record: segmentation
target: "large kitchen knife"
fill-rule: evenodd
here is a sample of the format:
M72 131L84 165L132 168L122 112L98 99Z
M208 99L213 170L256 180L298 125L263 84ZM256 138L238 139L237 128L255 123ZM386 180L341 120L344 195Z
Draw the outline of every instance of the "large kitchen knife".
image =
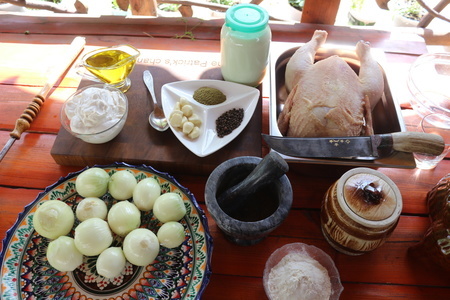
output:
M438 135L416 132L395 132L397 133L381 134L369 136L347 137L328 137L308 138L280 137L262 134L263 138L271 148L282 154L295 157L316 158L327 158L374 159L389 156L393 151L412 152L434 155L440 155L444 149L444 141L442 137Z

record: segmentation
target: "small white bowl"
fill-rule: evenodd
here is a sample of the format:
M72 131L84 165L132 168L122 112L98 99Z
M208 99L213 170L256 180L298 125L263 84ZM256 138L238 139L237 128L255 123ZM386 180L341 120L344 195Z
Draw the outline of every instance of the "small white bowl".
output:
M120 133L124 126L128 115L128 100L124 93L118 89L106 84L98 84L84 87L69 97L63 105L61 111L60 117L61 123L65 130L66 130L74 136L88 143L97 144L105 143L113 139ZM82 133L74 128L74 110L81 114L89 115L93 115L92 112L87 112L92 108L86 101L82 106L74 99L86 94L88 89L100 89L103 95L110 96L114 95L120 104L124 106L117 117L112 120L108 120L111 124L105 127L105 122L102 116L102 121L97 123L101 127L98 131L96 130L97 126L92 126L88 133ZM101 102L98 111L100 115L107 110L117 110L117 101L105 104L105 102Z
M292 244L287 244L278 249L273 252L267 261L265 267L263 277L263 282L265 291L268 298L272 299L269 292L268 282L270 271L287 255L293 253L303 254L315 260L327 270L330 278L331 286L331 293L330 300L338 300L343 290L343 287L341 283L339 273L333 261L330 256L320 249L314 246L301 243L290 243Z

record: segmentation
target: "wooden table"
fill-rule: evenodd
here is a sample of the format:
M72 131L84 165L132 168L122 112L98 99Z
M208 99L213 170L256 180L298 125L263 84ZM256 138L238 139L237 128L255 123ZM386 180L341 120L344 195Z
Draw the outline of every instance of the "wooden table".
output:
M294 190L293 206L286 221L265 240L254 246L244 247L235 245L227 241L207 212L204 200L204 192L207 174L194 175L181 171L171 174L193 193L208 216L209 227L214 240L211 279L202 299L265 299L262 278L265 262L273 251L287 243L302 242L319 247L332 257L340 273L344 288L341 299L392 299L396 298L415 299L447 299L450 292L450 277L438 268L430 269L408 255L408 249L420 241L429 225L425 198L429 190L450 171L450 161L448 157L433 170L383 168L377 169L388 176L398 185L403 197L403 210L398 226L386 244L371 253L355 257L345 255L337 252L325 241L320 229L319 215L322 198L328 187L345 171L338 167L329 167L325 170L315 165L292 165L288 175ZM135 19L87 18L71 22L61 17L46 18L40 17L32 18L1 15L0 36L0 146L5 144L17 118L41 87L43 71L74 37L79 35L88 37L86 51L95 47L129 43L140 49L196 51L208 53L218 53L221 21ZM13 225L18 215L43 189L69 173L80 170L81 166L64 166L56 164L50 153L60 127L59 111L64 100L78 88L81 79L72 68L54 90L29 130L14 145L0 164L0 239L4 238L8 229ZM274 41L293 42L306 42L316 28L329 31L329 42L346 45L353 45L360 39L368 40L375 47L385 51L389 69L385 72L393 72L397 99L402 105L406 125L412 125L418 118L408 107L408 93L405 83L407 68L418 56L426 51L424 43L416 37L375 30L363 30L339 27L304 24L287 24L273 23L272 28ZM268 115L269 89L267 84L262 85L262 132L268 132ZM175 38L189 31L194 34L195 39ZM264 145L261 150L261 155L265 155L268 150Z

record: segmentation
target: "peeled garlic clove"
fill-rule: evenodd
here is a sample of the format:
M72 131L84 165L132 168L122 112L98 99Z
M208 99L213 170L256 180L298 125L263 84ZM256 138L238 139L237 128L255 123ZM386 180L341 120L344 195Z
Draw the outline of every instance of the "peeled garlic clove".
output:
M187 135L190 134L194 127L194 124L191 122L188 121L183 124L183 133Z
M169 120L170 124L174 127L180 127L182 126L182 122L183 116L181 112L177 114L175 110L171 115Z
M188 117L192 116L193 112L193 109L191 105L187 104L181 107L183 108L181 109L183 113L186 117Z
M199 127L195 126L192 130L188 135L189 138L194 139L198 138L200 134L200 131Z
M177 114L183 116L183 111L182 113L181 109L176 109L176 108L171 112L170 116L176 115Z
M181 97L179 103L180 103L180 107L182 107L190 103L189 102L187 99L188 98L183 97Z
M194 114L191 115L188 119L188 121L192 122L194 125L200 127L202 123L202 122L198 115L194 113Z

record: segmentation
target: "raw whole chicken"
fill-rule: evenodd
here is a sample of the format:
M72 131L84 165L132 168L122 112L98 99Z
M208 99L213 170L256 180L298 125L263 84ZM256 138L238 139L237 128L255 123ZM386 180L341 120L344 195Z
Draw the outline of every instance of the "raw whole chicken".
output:
M359 77L343 59L335 55L314 63L315 53L327 39L327 31L316 30L311 40L297 50L286 65L285 82L289 94L278 120L278 126L282 135L297 137L356 136L373 134L371 111L381 97L384 89L384 84L382 70L370 54L370 45L360 40L356 46L356 53L360 61Z

